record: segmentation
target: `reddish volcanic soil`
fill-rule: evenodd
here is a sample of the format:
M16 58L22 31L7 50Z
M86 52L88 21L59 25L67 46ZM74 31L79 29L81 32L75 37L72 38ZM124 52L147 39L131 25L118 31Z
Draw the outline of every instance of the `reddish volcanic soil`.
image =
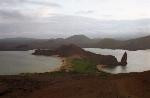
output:
M149 72L137 73L124 74L114 75L89 75L81 74L66 74L68 73L58 76L54 76L47 74L42 74L26 76L0 76L0 98L150 98L150 70Z

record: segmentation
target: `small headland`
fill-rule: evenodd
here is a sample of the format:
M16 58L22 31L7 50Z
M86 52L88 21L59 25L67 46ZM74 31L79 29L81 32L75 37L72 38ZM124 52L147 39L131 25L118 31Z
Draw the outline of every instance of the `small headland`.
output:
M99 65L114 66L120 66L118 65L125 66L127 63L127 54L125 53L122 58L121 62L118 62L115 56L109 55L105 55L97 54L87 51L86 51L83 49L73 44L69 44L71 45L64 45L58 48L52 50L48 49L47 50L43 49L36 49L34 53L32 54L35 55L41 55L50 56L57 55L62 58L63 66L62 65L61 70L66 70L67 72L69 71L86 72L97 72L97 67L95 66Z

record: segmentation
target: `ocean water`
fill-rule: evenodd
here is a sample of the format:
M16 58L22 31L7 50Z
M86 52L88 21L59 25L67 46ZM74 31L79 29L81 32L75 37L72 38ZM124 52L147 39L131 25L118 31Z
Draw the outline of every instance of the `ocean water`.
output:
M30 54L34 51L0 51L0 75L13 75L23 73L39 73L53 71L60 67L62 63L60 58L56 57L44 56L38 56L32 55ZM140 72L141 72L150 70L150 50L145 50L131 51L118 49L114 50L110 49L90 48L83 48L86 50L94 53L106 55L114 55L117 59L119 62L121 59L121 58L125 51L127 52L128 58L127 62L128 62L127 66L121 67L123 66L110 67L100 69L103 70L103 71L115 74L120 73Z
M13 75L23 73L39 73L53 71L60 67L61 63L61 62L60 58L56 57L37 56L32 55L30 54L34 51L0 51L0 75Z
M95 53L99 54L108 55L112 55L116 57L118 61L120 61L125 51L127 52L128 58L127 62L128 62L127 66L122 67L122 66L111 67L103 68L102 69L103 71L115 74L120 73L124 73L137 72L141 72L150 70L150 50L144 50L132 51L117 49L116 50L108 49L92 48L85 48L85 50Z

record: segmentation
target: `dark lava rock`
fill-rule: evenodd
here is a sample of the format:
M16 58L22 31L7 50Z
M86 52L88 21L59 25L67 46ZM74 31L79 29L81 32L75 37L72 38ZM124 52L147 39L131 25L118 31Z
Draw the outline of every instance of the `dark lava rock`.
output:
M69 44L71 45L64 45L56 49L57 54L61 57L68 57L78 55L76 56L81 56L82 57L86 55L85 51L81 48L73 44Z
M127 65L127 53L125 52L122 57L120 64L120 65L125 66Z
M40 55L51 56L56 54L56 51L52 50L41 49L37 49L34 51L35 52L31 54L35 55Z
M97 54L90 52L86 51L83 49L73 44L69 44L71 45L64 45L56 49L52 50L44 50L40 49L34 50L36 51L32 54L35 55L44 55L48 56L57 55L61 57L73 57L87 59L94 62L94 63L99 64L109 65L116 66L120 64L117 60L115 56L109 55L103 55Z

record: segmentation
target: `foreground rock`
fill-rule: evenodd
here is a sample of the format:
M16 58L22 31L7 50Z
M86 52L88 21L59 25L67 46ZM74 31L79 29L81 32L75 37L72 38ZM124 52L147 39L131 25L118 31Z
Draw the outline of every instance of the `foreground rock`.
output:
M150 77L150 70L149 72L135 73L124 74L112 75L106 75L102 73L98 75L81 74L61 73L59 75L53 74L48 73L42 74L23 76L0 76L0 84L1 82L0 89L1 91L0 98L150 98L150 80L149 75Z
M72 45L64 45L56 49L52 50L43 50L39 49L35 50L36 51L32 54L35 55L44 55L48 56L57 55L61 57L69 57L78 58L87 59L94 62L94 63L99 64L114 66L121 65L119 64L123 65L122 64L124 65L124 63L122 63L118 62L115 56L109 55L102 55L93 53L86 51L79 47L75 45L71 44Z

